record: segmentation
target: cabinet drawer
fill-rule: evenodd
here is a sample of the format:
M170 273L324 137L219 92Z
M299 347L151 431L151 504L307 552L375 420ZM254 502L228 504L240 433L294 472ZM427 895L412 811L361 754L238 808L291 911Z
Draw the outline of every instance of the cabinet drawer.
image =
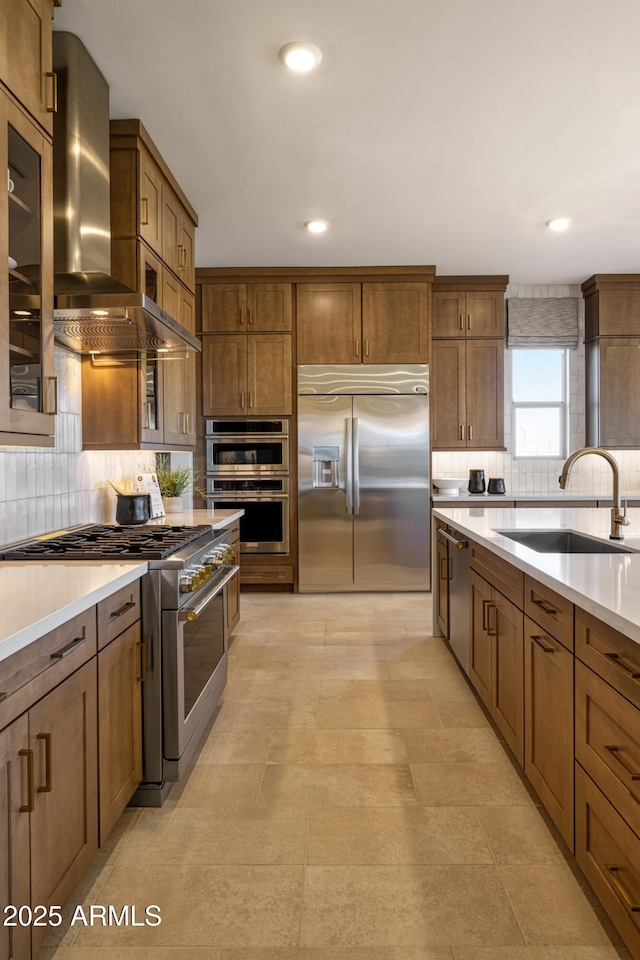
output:
M524 584L524 613L541 626L544 630L570 650L574 648L573 632L574 628L574 608L571 602L546 586L541 584L530 577L525 575Z
M288 583L293 583L293 566L287 565L281 565L266 566L261 566L241 567L240 578L242 584Z
M8 695L0 703L0 728L5 726L55 687L96 654L96 607L92 606L85 612L73 618L0 663L0 692Z
M471 541L470 546L471 552L470 561L471 567L479 573L502 594L522 610L523 606L524 574L509 563L498 556L475 543Z
M98 640L98 649L104 648L107 644L140 618L140 588L139 579L133 583L122 588L104 600L99 602L97 606Z
M575 652L578 657L624 696L640 708L640 645L578 607L575 619Z
M640 840L619 815L580 766L576 763L576 859L578 864L633 955L640 956L640 873L638 869L640 862Z
M640 835L640 711L614 690L594 673L578 661L575 668L576 720L576 758L633 829Z

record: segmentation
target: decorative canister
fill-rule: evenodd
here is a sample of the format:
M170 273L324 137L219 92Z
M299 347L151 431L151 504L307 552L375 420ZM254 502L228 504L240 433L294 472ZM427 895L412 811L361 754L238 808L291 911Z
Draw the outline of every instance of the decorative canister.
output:
M484 470L476 469L471 469L469 472L469 478L468 491L472 494L484 494L486 489L485 484L485 477Z
M487 489L489 494L505 494L505 483L503 478L489 478L488 483Z

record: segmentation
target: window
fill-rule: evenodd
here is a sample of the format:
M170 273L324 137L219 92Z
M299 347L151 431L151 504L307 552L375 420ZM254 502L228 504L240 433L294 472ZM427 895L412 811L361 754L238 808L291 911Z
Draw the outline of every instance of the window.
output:
M568 413L567 391L568 375L568 350L560 348L548 349L516 349L511 349L512 359L512 409L513 455L517 458L561 458L566 456L566 445Z

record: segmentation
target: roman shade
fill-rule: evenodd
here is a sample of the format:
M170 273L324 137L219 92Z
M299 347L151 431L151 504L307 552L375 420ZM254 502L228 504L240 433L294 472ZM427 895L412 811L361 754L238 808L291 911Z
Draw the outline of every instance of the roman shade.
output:
M507 346L513 348L534 348L557 347L577 349L579 337L578 318L578 298L509 298L507 302L507 319L508 325Z

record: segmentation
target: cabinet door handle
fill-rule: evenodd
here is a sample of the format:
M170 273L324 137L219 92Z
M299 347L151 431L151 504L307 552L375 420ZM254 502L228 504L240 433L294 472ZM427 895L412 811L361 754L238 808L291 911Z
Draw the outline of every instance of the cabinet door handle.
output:
M369 341L365 339L364 342L364 355L368 357L369 355Z
M452 579L451 570L451 562L449 558L444 556L440 558L440 579L444 581L449 581Z
M147 401L144 405L145 412L145 416L144 429L150 429L151 415L151 402Z
M38 786L37 793L47 793L52 791L52 738L51 733L38 733L36 739L44 741L45 745L45 782L44 786Z
M635 902L629 893L619 877L620 872L625 868L616 865L604 865L607 871L612 884L628 909L632 912L640 912L640 904Z
M464 429L464 425L460 425L460 440L463 441L464 441L464 434L465 430Z
M358 358L360 355L360 343L358 339L357 338L354 342L354 346L355 354Z
M471 330L471 314L467 314L467 329L470 330Z
M624 759L620 752L621 748L614 745L605 745L605 750L607 750L622 768L632 781L640 781L640 773L636 773L628 764Z
M75 649L86 641L86 628L83 626L83 631L81 636L73 639L58 650L50 654L50 659L57 660L61 659L67 656Z
M187 249L186 245L182 245L182 269L186 271L188 264Z
M34 767L34 754L32 749L21 749L18 756L26 758L27 762L27 803L20 806L19 813L30 813L34 811L35 807L35 790Z
M460 314L459 317L459 329L462 331L464 328L464 314Z
M483 631L488 632L487 619L487 607L490 603L490 601L486 599L482 601L482 625Z
M249 409L253 409L253 396L252 391L248 391L248 405Z
M240 325L244 325L245 321L244 308L240 307L239 310L239 321Z
M43 407L43 412L46 414L56 416L58 413L58 380L57 376L44 377L47 387L43 399L44 400ZM48 401L49 397L49 385L53 383L53 397L54 401L52 410L49 407Z
M640 672L633 668L628 666L622 659L620 655L616 653L606 653L604 656L620 669L624 673L632 679L636 681L640 679Z
M252 309L249 307L248 309L247 307L248 323L250 325L252 325L253 321L252 313Z
M240 405L241 409L244 409L245 405L245 395L243 391L241 391L240 394Z
M539 599L535 599L532 597L531 599L532 603L538 606L548 615L555 615L558 611L550 605L543 600Z
M472 440L473 438L473 429L472 425L468 425L467 436L468 434L468 440Z
M145 682L147 677L146 648L146 642L142 641L136 643L136 647L140 650L140 675L136 677L136 682Z
M54 72L46 72L45 77L51 81L50 89L51 91L51 99L47 98L46 111L49 113L56 113L58 110L58 91L57 74Z
M177 249L178 253L177 262L177 270L184 270L184 248L182 244L178 244Z
M554 647L547 646L542 642L544 638L538 635L531 635L531 640L545 653L550 653L552 654L556 652Z
M110 614L111 619L117 619L122 616L126 612L136 606L136 602L132 600L124 604L119 608Z
M488 624L486 632L489 637L497 637L498 633L498 613L497 606L493 603L489 603L488 608L488 614L487 618ZM492 625L491 610L495 611L495 620Z
M141 205L144 205L144 214L141 213L140 224L143 225L149 225L149 201L147 197L141 197Z

